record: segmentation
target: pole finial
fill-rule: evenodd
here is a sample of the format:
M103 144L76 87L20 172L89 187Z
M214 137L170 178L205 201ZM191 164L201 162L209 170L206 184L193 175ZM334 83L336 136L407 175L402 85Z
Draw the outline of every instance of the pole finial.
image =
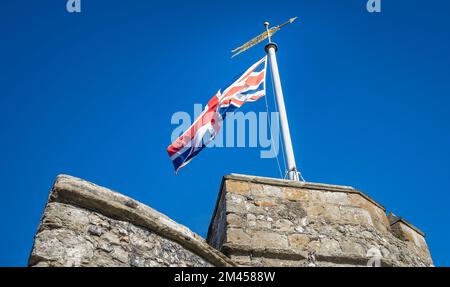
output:
M270 30L269 27L270 23L266 21L264 24L265 28L266 28L267 36L269 44L272 43Z

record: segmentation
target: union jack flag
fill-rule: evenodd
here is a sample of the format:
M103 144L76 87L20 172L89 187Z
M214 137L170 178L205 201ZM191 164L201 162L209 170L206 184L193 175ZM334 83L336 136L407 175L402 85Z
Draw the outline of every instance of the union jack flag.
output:
M166 149L173 163L176 173L183 167L189 163L197 154L213 141L220 130L227 113L232 112L239 108L247 102L252 102L256 101L265 95L265 80L267 64L267 56L255 63L222 92L221 89L214 95L198 118L194 122L184 133Z

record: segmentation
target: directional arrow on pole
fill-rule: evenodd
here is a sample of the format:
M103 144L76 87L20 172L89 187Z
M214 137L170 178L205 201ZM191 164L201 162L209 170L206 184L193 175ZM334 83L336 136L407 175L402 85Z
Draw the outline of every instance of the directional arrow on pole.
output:
M246 43L239 47L231 51L233 53L232 58L240 54L254 46L260 43L266 39L271 37L272 36L282 28L287 25L292 23L299 17L293 17L284 23L280 25L273 27L262 33Z

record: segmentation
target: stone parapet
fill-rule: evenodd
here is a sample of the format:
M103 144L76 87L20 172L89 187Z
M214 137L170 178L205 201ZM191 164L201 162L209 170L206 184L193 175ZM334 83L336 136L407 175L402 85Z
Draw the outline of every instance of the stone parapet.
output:
M312 183L297 182L242 175L224 176L217 203L209 229L207 240L212 246L221 251L239 264L245 266L357 266L366 265L371 258L379 259L382 266L432 266L432 261L425 240L409 229L400 221L391 226L384 207L368 196L352 187Z
M228 175L223 178L217 202L209 228L206 241L186 227L175 222L166 216L143 204L121 194L74 177L63 175L57 177L48 199L35 239L28 266L364 266L368 265L395 266L432 266L433 262L426 243L424 233L404 219L391 214L386 216L384 207L361 191L348 186L343 186L282 180L243 175Z
M185 227L173 221L166 216L130 198L110 190L71 176L61 175L56 180L52 189L37 232L29 261L29 266L235 266L234 262L206 243L205 240Z

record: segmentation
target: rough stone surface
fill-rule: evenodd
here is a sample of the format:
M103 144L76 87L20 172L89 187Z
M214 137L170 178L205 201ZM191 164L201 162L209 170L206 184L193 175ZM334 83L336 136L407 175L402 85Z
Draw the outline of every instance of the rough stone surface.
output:
M302 183L239 175L224 176L219 197L209 230L207 239L210 244L231 258L239 265L249 266L365 266L375 256L379 259L382 266L432 266L432 260L422 232L401 220L388 220L384 207L359 191L350 187L308 183Z
M29 265L40 267L67 266L212 266L365 266L369 263L379 262L381 266L432 266L432 261L423 232L405 220L392 214L386 216L384 207L366 195L351 187L311 183L304 183L240 175L224 176L206 241L188 229L149 207L123 195L80 179L64 175L57 178L51 192L39 226L29 260Z
M210 246L201 238L185 227L174 222L165 216L144 205L122 195L79 179L67 176L59 176L56 181L51 193L36 235L29 261L29 266L132 266L136 267L169 266L232 266L236 265L231 260Z

